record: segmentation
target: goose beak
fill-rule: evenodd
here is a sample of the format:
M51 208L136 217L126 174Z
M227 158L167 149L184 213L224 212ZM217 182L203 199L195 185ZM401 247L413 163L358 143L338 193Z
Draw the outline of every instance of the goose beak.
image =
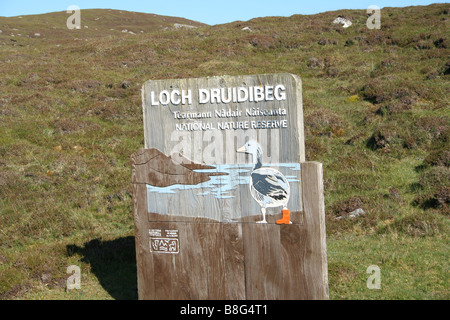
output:
M243 146L237 150L237 152L244 153L246 152L246 150L245 146Z

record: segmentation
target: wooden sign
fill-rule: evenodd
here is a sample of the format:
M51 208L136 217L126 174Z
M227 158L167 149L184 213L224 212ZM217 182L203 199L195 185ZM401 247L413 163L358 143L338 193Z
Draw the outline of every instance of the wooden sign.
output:
M305 162L301 81L298 77L290 74L265 75L146 81L142 89L145 147L132 155L139 298L147 299L323 299L328 297L322 175L321 164Z

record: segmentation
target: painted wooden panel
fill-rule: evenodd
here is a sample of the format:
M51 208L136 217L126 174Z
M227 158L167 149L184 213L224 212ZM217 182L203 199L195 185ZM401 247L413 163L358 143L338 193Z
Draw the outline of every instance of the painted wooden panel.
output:
M293 221L301 221L302 202L299 163L304 160L303 114L302 109L301 80L292 74L275 74L248 76L227 76L193 79L152 80L145 83L142 90L145 142L146 151L138 156L137 165L143 165L147 169L132 182L147 183L149 212L162 216L151 215L150 219L161 221L179 221L184 218L205 218L227 223L232 222L248 221L254 217L267 221L271 215L280 215L283 208L290 210Z
M238 300L281 299L328 299L328 281L326 251L325 220L323 198L322 167L320 163L308 162L302 164L302 181L304 190L309 190L303 194L304 208L302 215L302 223L295 223L287 225L277 225L273 220L265 224L258 224L252 220L235 223L225 223L203 218L196 218L189 221L182 219L178 221L150 221L146 203L148 195L145 184L134 183L136 242L136 250L138 265L138 286L140 299L234 299Z
M245 163L245 159L239 158L235 151L249 139L256 139L269 148L264 149L263 163L285 163L305 161L301 79L293 74L268 74L266 75L230 76L184 79L150 80L144 84L142 90L145 148L155 148L169 156L179 152L188 159L200 164L228 164ZM231 98L228 103L213 94L218 91L224 94L224 98ZM209 92L210 99L201 99L206 95L201 92ZM257 98L255 91L263 93L264 97Z

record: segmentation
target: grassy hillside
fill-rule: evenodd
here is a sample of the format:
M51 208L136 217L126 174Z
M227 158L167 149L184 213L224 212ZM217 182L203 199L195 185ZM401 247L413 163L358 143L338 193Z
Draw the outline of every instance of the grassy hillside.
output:
M111 10L82 10L82 30L67 30L65 12L33 16L0 18L0 253L0 299L137 299L129 155L144 145L140 87L145 80L156 79L287 72L299 75L303 83L307 159L324 163L330 295L331 299L449 299L448 269L449 193L450 187L449 88L449 4L437 4L424 7L383 8L381 30L368 30L366 10L345 10L308 16L270 17L222 25L208 26L178 18ZM67 268L70 264L81 267L81 290L66 291ZM366 268L377 264L381 270L382 290L368 290ZM351 19L354 25L345 29L331 22L339 15ZM358 207L366 213L354 219L347 216ZM175 28L175 23L193 25L199 28Z

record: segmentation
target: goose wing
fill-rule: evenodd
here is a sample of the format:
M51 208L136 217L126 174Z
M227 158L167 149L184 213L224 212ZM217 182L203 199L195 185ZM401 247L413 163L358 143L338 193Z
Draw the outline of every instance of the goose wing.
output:
M289 184L286 179L279 171L272 169L265 168L256 170L251 174L252 182L254 189L263 196L267 196L276 200L283 200L289 197Z

